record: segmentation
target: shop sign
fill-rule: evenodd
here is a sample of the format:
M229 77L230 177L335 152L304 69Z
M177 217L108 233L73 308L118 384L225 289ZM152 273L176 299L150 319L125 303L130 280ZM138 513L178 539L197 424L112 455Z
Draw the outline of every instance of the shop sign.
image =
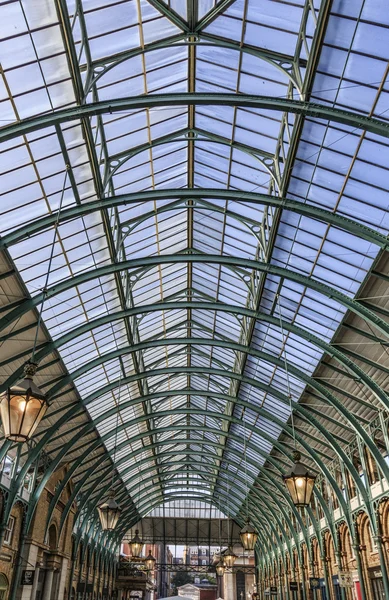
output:
M270 595L277 595L277 587L275 586L271 586L265 589L265 595L269 596Z
M381 578L382 576L382 571L380 570L369 569L370 578Z
M312 590L316 590L320 589L320 579L315 577L311 577L310 579L309 577L310 589Z
M33 585L35 570L23 570L22 573L21 581L21 585Z
M289 587L290 591L298 591L298 582L289 582Z
M352 588L354 584L353 583L353 578L351 573L347 571L340 571L338 575L339 582L339 586L343 588Z

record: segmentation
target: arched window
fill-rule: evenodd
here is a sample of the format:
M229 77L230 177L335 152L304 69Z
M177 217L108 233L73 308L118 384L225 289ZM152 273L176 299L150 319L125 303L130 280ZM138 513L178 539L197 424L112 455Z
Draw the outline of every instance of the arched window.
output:
M8 586L8 580L6 576L2 573L0 573L0 600L5 600L7 594Z
M50 550L56 550L57 548L57 532L56 527L53 523L49 528L48 533L48 543Z

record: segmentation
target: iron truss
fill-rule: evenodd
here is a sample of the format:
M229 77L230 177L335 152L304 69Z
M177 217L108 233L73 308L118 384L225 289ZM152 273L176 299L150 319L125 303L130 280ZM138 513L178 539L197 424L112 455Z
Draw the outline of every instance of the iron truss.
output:
M346 479L352 478L371 519L373 535L379 530L371 498L353 458L368 451L381 476L389 480L387 418L388 281L386 196L389 125L382 95L386 74L376 67L388 59L383 48L374 47L373 17L334 14L330 0L277 3L276 14L268 3L229 0L211 3L203 15L190 0L177 13L161 0L131 0L107 5L55 0L55 10L45 16L45 33L39 34L32 14L19 13L21 33L11 37L2 75L7 97L3 112L9 123L0 128L4 198L0 244L2 300L0 319L2 390L17 380L31 351L39 309L44 301L43 324L38 335L39 384L50 396L51 406L31 446L20 451L5 442L0 452L17 463L3 518L3 527L28 475L35 469L25 525L27 531L42 489L58 466L67 469L50 502L47 525L66 485L73 481L72 493L62 513L61 529L74 502L77 507L76 534L113 549L131 527L154 508L181 502L202 507L213 506L243 524L247 509L259 531L262 556L272 557L299 544L301 530L308 546L308 526L318 533L320 509L336 539L328 488L352 531L352 515L344 491ZM306 463L319 473L314 506L303 516L293 508L280 479L289 464L294 437ZM125 509L116 532L102 537L95 507L109 488L114 467L117 498ZM366 84L350 66L361 59L374 61L376 81ZM337 18L355 30L346 53L335 35ZM55 257L47 288L41 289L48 262L48 249L55 233ZM353 49L351 42L362 25L367 47ZM184 565L159 565L165 569L185 569Z

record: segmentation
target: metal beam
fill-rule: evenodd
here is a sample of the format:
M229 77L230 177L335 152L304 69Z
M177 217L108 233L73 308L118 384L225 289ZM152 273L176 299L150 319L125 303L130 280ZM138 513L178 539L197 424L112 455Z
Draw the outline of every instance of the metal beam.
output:
M148 0L148 3L152 6L161 14L177 27L186 33L190 33L190 28L187 22L176 12L171 8L166 5L162 0ZM182 2L185 0L181 0Z
M84 100L83 84L79 68L77 48L73 36L73 24L70 19L66 0L55 0L68 62L76 98L78 104L83 104ZM97 153L94 141L95 139L90 120L86 118L81 120L82 127L94 185L98 197L102 197L104 190ZM92 72L91 61L92 55L90 50L87 29L81 0L76 0L76 11L78 23L83 41L83 47L90 74ZM116 248L108 211L103 207L101 211L101 216L111 261L116 262ZM114 275L118 296L123 309L127 306L122 279L119 273ZM105 134L101 117L97 117L98 127L100 131L101 143L105 157L108 156ZM125 324L128 342L133 343L134 335L128 320ZM99 98L96 89L92 86L92 96L95 101ZM138 370L138 357L132 356L134 368ZM66 156L64 155L65 163L67 164ZM57 131L61 128L57 124Z
M196 254L194 250L187 250L188 254L161 255L134 259L107 265L83 272L71 278L59 282L46 290L45 294L41 293L23 302L0 319L0 331L14 321L30 310L41 304L44 298L49 299L67 290L106 275L134 269L144 269L165 264L204 263L215 264L241 268L271 274L287 280L293 281L335 300L376 328L385 335L389 335L389 324L356 300L350 298L335 288L292 270L259 261L235 257L203 254ZM5 390L6 382L1 389Z
M389 244L388 237L351 219L312 205L286 198L251 192L243 192L228 190L218 190L206 188L197 189L174 189L158 190L113 196L63 209L58 217L57 212L35 220L5 235L0 238L0 249L10 246L42 231L52 226L57 222L62 223L100 210L125 206L148 201L155 202L168 199L187 200L192 200L196 209L196 199L199 203L200 211L202 198L250 203L257 205L278 207L331 224L377 245L382 248L387 248Z
M285 65L292 67L295 63L294 57L264 48L255 47L248 44L244 44L206 33L196 33L196 36L187 36L187 34L180 34L173 36L147 44L142 48L135 48L92 61L91 66L95 71L91 80L87 85L85 91L86 97L95 83L109 71L118 65L137 56L163 48L186 47L197 46L201 45L201 42L206 42L206 47L221 47L253 56L270 64L281 72L292 84L297 90L302 100L302 89L297 78L296 78L292 68L286 68ZM307 62L302 58L299 62L300 66L304 68ZM85 71L86 67L81 66L80 70Z
M52 127L59 123L69 122L75 120L105 114L164 106L215 106L220 105L272 110L278 112L288 112L314 118L329 120L378 135L387 138L389 137L389 123L383 120L349 111L315 103L269 96L203 93L177 93L175 94L159 94L106 100L59 110L46 114L22 120L14 124L0 128L0 142L7 141L48 127Z
M54 341L45 344L37 353L37 359L39 363L53 351L92 330L112 323L118 320L161 311L187 309L217 311L244 316L279 327L280 325L279 319L269 314L239 306L230 305L217 302L199 302L194 300L189 302L184 301L178 302L164 302L148 305L137 306L128 310L114 312L90 321L58 338ZM354 375L357 379L362 381L378 400L385 403L388 397L385 391L357 364L344 355L339 348L327 343L317 336L294 324L284 320L282 328L316 345L325 353L334 358Z
M292 503L292 502L283 485L281 485L281 480L279 480L266 469L263 466L256 464L256 468L267 478L269 478L284 498L289 505L292 511L297 511ZM268 456L268 459L273 465L279 473L283 473L283 465L277 460L270 456ZM344 501L342 494L340 490L336 488L337 484L333 479L331 475L329 475L329 479L331 483L335 483L335 487L334 490L337 495L339 495L341 503ZM276 441L275 443L280 446L279 449L281 453L288 457L289 457L289 450L285 448ZM164 427L163 431L172 431L177 430L181 431L180 427L174 426L169 426L165 428ZM241 458L241 454L239 450L231 448L232 454L236 454L239 459ZM358 475L354 467L350 465L350 467L356 472L352 474L359 479L357 485L361 486L362 484ZM319 491L317 488L315 492L318 497L321 504L325 507ZM141 452L141 448L136 450L128 456L135 457ZM218 442L209 442L209 445L216 447L224 447ZM308 455L310 452L310 446L303 441L302 443L306 444ZM268 455L263 450L257 449L261 455ZM239 436L232 434L232 439L240 440ZM147 434L143 433L135 437L133 441L137 441L138 437ZM256 448L256 445L250 442L250 447ZM101 489L98 493L98 498L102 496ZM238 422L239 420L233 417L230 418ZM130 470L134 468L133 465L126 470ZM266 490L267 494L269 490L267 485ZM347 511L345 511L345 515L347 519ZM323 465L324 470L326 471L325 465ZM181 441L186 442L186 438ZM204 428L205 430L209 430L209 428ZM142 463L148 459L144 459ZM102 480L104 480L104 476L102 476ZM91 494L87 494L89 498ZM148 494L146 502L149 498ZM194 442L199 444L199 441ZM111 434L106 435L113 435L112 431ZM212 431L218 431L217 429ZM262 409L257 409L260 411ZM347 462L349 460L346 458ZM292 434L290 429L291 436ZM120 445L123 446L123 443ZM298 515L298 512L295 514Z
M360 423L357 417L350 413L341 401L337 398L322 384L291 364L288 364L288 372L314 389L334 407L339 413L343 415L367 446L384 474L389 478L389 467L375 444ZM284 361L264 352L240 344L216 340L205 340L201 338L193 338L189 339L183 338L156 340L138 344L132 351L140 349L156 347L165 347L169 345L187 345L188 341L192 345L204 345L214 347L225 347L240 352L249 354L284 370L285 366ZM166 373L173 373L188 374L201 372L245 382L281 399L283 397L274 388L249 377L227 370L201 367L167 367L162 369L155 369L139 374L133 375L122 380L123 385L139 378L147 378ZM92 368L130 352L130 348L123 347L106 354L77 369L70 377L78 377ZM120 383L114 382L93 393L83 402L85 405L108 391L116 388ZM57 392L68 382L64 378L50 390L49 396ZM298 402L293 401L294 410L301 410ZM234 399L234 403L243 403L241 399ZM76 410L71 408L70 415Z
M230 5L232 5L235 0L219 0L215 6L202 17L195 27L195 31L199 32L203 29L209 25L221 14L227 10Z
M165 135L131 149L125 150L111 156L110 155L109 162L110 167L115 162L117 163L111 168L110 172L105 174L105 189L111 181L113 177L122 167L127 162L140 153L152 150L152 149L161 145L175 143L198 143L206 141L209 143L225 145L236 150L246 153L257 160L267 172L279 190L280 182L275 169L271 170L274 165L274 156L270 153L254 147L234 141L224 137L196 127L190 127L179 130L172 134Z
M362 433L362 437L367 439L364 440L366 444L372 451L373 456L376 458L378 465L379 463L385 473L387 469L386 464L381 455L377 456L374 448L372 448L372 444L370 439L366 432L361 427ZM114 382L116 383L110 385L96 393L91 395L88 400L91 401L99 395L104 393L115 386L116 388L119 384L119 382ZM157 373L174 371L180 374L182 370L187 372L187 368L183 369L175 368L177 369L170 368L168 369L163 369L156 372L151 372L147 375L154 376L159 374ZM42 439L37 443L37 447L44 445L48 440L51 436L51 432L47 431ZM299 412L303 412L310 420L312 417L305 408L295 403L295 409ZM263 388L263 384L252 379L248 378L244 378L248 384L257 387ZM254 408L240 399L236 399L237 404L245 405L252 410ZM216 370L212 369L211 371L216 375L226 375L223 371ZM227 376L234 377L241 379L242 376L236 374L228 373ZM60 423L57 423L52 427L53 431L57 431L59 429ZM28 468L28 460L19 476L20 477L24 477L23 470ZM135 377L133 376L127 378L127 380L122 382L123 385L127 383ZM108 410L106 414L101 416L101 419L109 417L109 411ZM122 406L123 409L133 401L129 401ZM185 426L182 425L178 426L179 430L185 429ZM111 431L109 434L105 434L109 437L115 434ZM68 418L70 418L72 413L72 409L68 414ZM198 369L198 372L204 372L204 368L203 370ZM284 424L282 425L285 429L288 426ZM303 440L300 441L304 445L306 442ZM89 427L93 428L93 423L91 423ZM112 412L116 409L111 409L112 414L115 414ZM32 455L29 460L33 460ZM285 402L289 402L288 401L285 397ZM273 415L272 418L274 420L276 419ZM88 428L84 428L86 433L87 429ZM65 448L64 454L66 454L66 450ZM220 417L220 416L217 412L217 416ZM140 417L139 419L141 419L145 417ZM215 430L219 433L221 431ZM142 435L146 435L144 432ZM310 448L309 444L307 448ZM381 464L383 461L384 465ZM256 408L253 410L257 410Z
M345 516L349 513L342 493L327 467L319 457L316 452L304 438L297 434L297 439L306 451L308 455L312 455L314 461L325 475L333 488L343 509ZM362 495L367 505L368 512L369 510L368 495L356 469L341 447L335 442L341 460L344 460ZM221 431L209 427L199 426L191 426L182 425L178 426L168 426L158 431L169 431L173 430L184 431L194 429L197 427L203 430L217 434ZM254 443L250 441L249 446L261 455L266 456L266 459L275 466L278 471L283 472L278 461L261 449ZM287 429L291 437L293 433L291 426L283 425L281 421L269 413L264 409L255 406L254 411L274 421ZM289 451L277 440L264 432L265 439L274 444L282 454L289 457ZM190 409L190 414L207 414L208 411L201 409ZM234 423L241 423L240 419L232 416L228 416L228 420ZM241 438L239 435L231 434L231 439L241 443ZM264 471L268 477L268 471L263 467L256 465L260 472ZM255 426L250 424L246 424L249 430L255 431ZM112 437L115 432L109 432L105 437ZM240 456L239 449L230 450ZM238 400L237 404L249 404ZM167 414L171 414L175 411L163 411ZM132 470L135 465L131 465L127 470ZM135 420L131 420L131 423L138 422L139 418ZM213 413L218 417L220 418L220 413ZM140 434L140 436L145 436L146 432ZM135 436L134 441L138 439L139 436ZM317 488L314 493L319 494ZM136 453L142 452L139 448ZM286 495L288 502L291 499ZM185 407L182 411L188 410ZM325 432L325 427L321 427ZM215 442L215 444L220 444L220 442ZM100 491L98 496L101 497ZM147 503L148 498L144 501Z

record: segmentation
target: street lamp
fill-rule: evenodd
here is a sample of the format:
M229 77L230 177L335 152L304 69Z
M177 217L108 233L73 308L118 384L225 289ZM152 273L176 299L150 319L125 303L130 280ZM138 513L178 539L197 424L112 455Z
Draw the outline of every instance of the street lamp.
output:
M249 519L247 516L246 524L240 532L240 537L243 548L247 551L251 551L254 550L255 545L258 538L258 534L254 528L250 523Z
M135 537L131 540L129 545L131 550L132 556L132 557L137 558L139 558L143 547L143 543L139 536L139 531L138 528L135 532Z
M293 453L294 464L283 477L285 483L293 502L296 507L305 507L309 506L313 492L316 476L307 469L301 462L301 454L296 449Z
M25 365L24 372L24 379L7 389L0 397L0 412L5 438L11 441L20 443L28 441L30 439L47 411L48 405L47 399L45 395L37 386L33 381L33 377L36 373L37 367L36 363L29 362Z
M233 567L237 557L234 553L231 547L229 545L227 550L223 555L224 563L227 568L229 568Z
M151 571L153 570L155 566L156 560L153 556L151 552L151 550L149 550L149 555L145 558L144 563L145 565L147 570Z
M122 511L115 499L113 490L109 491L108 499L104 503L97 507L97 510L99 515L101 526L104 531L110 531L114 530L116 526Z
M215 569L216 571L217 576L222 577L224 574L225 570L225 566L222 560L220 560L216 565Z

